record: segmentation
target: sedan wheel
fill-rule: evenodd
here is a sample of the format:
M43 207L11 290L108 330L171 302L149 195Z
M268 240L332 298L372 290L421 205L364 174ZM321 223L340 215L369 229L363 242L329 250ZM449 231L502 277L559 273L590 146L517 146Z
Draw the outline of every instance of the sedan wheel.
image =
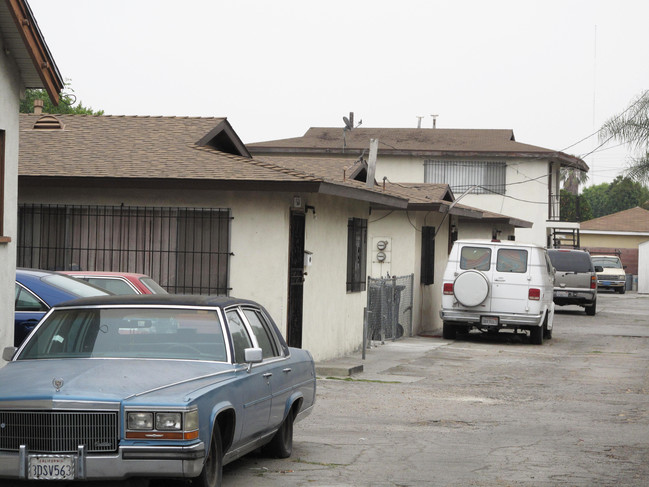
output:
M220 487L222 482L222 466L223 459L221 438L218 426L215 426L209 452L201 473L197 480L196 484L201 487Z
M291 410L274 436L270 443L268 443L264 449L268 455L278 458L289 458L292 452L293 432L293 427L294 419L292 410Z

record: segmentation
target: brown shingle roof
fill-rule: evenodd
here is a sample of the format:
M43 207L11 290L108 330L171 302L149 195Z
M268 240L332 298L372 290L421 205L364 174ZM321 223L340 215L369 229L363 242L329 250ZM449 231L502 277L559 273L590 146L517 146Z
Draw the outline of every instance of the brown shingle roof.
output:
M329 127L315 127L310 129L301 137L246 144L251 153L262 153L283 152L287 153L324 152L334 154L349 152L356 154L368 149L370 138L379 138L379 154L401 154L429 156L460 156L541 157L557 159L565 165L574 166L587 171L589 167L580 159L557 151L522 143L516 141L512 130L506 129L418 129L396 128L358 128L344 132L341 128Z
M196 142L225 120L224 118L164 117L56 115L63 125L62 130L33 130L33 125L41 116L23 114L20 118L20 143L19 176L127 178L160 179L242 180L271 180L278 181L303 180L308 178L248 163L248 158L198 146Z
M593 230L627 232L649 232L649 211L639 207L629 209L583 222L580 225L581 230Z

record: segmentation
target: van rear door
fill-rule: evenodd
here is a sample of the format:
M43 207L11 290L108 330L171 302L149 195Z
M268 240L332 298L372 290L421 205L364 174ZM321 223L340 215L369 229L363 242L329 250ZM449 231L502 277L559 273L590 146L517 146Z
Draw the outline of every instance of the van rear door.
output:
M524 314L529 312L528 300L531 277L531 254L532 248L510 247L504 247L495 248L493 271L493 281L491 303L491 311L503 313L519 313Z

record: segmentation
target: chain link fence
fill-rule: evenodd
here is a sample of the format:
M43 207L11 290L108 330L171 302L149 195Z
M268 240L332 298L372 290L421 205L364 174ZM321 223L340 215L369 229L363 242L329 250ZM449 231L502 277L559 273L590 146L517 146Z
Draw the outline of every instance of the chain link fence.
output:
M382 278L368 278L368 296L365 333L365 343L371 345L373 341L395 340L403 336L412 336L413 290L414 274L406 276Z

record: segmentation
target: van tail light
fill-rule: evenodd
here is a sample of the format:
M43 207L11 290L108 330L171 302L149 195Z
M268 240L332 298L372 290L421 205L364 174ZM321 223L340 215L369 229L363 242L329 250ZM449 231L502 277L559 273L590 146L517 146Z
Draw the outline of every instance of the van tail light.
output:
M540 289L536 288L530 288L528 292L528 299L531 300L540 300L541 293Z
M446 295L453 295L453 283L444 283L443 288L443 294Z
M595 276L591 276L591 280L590 287L592 289L596 289L597 287L597 277Z

